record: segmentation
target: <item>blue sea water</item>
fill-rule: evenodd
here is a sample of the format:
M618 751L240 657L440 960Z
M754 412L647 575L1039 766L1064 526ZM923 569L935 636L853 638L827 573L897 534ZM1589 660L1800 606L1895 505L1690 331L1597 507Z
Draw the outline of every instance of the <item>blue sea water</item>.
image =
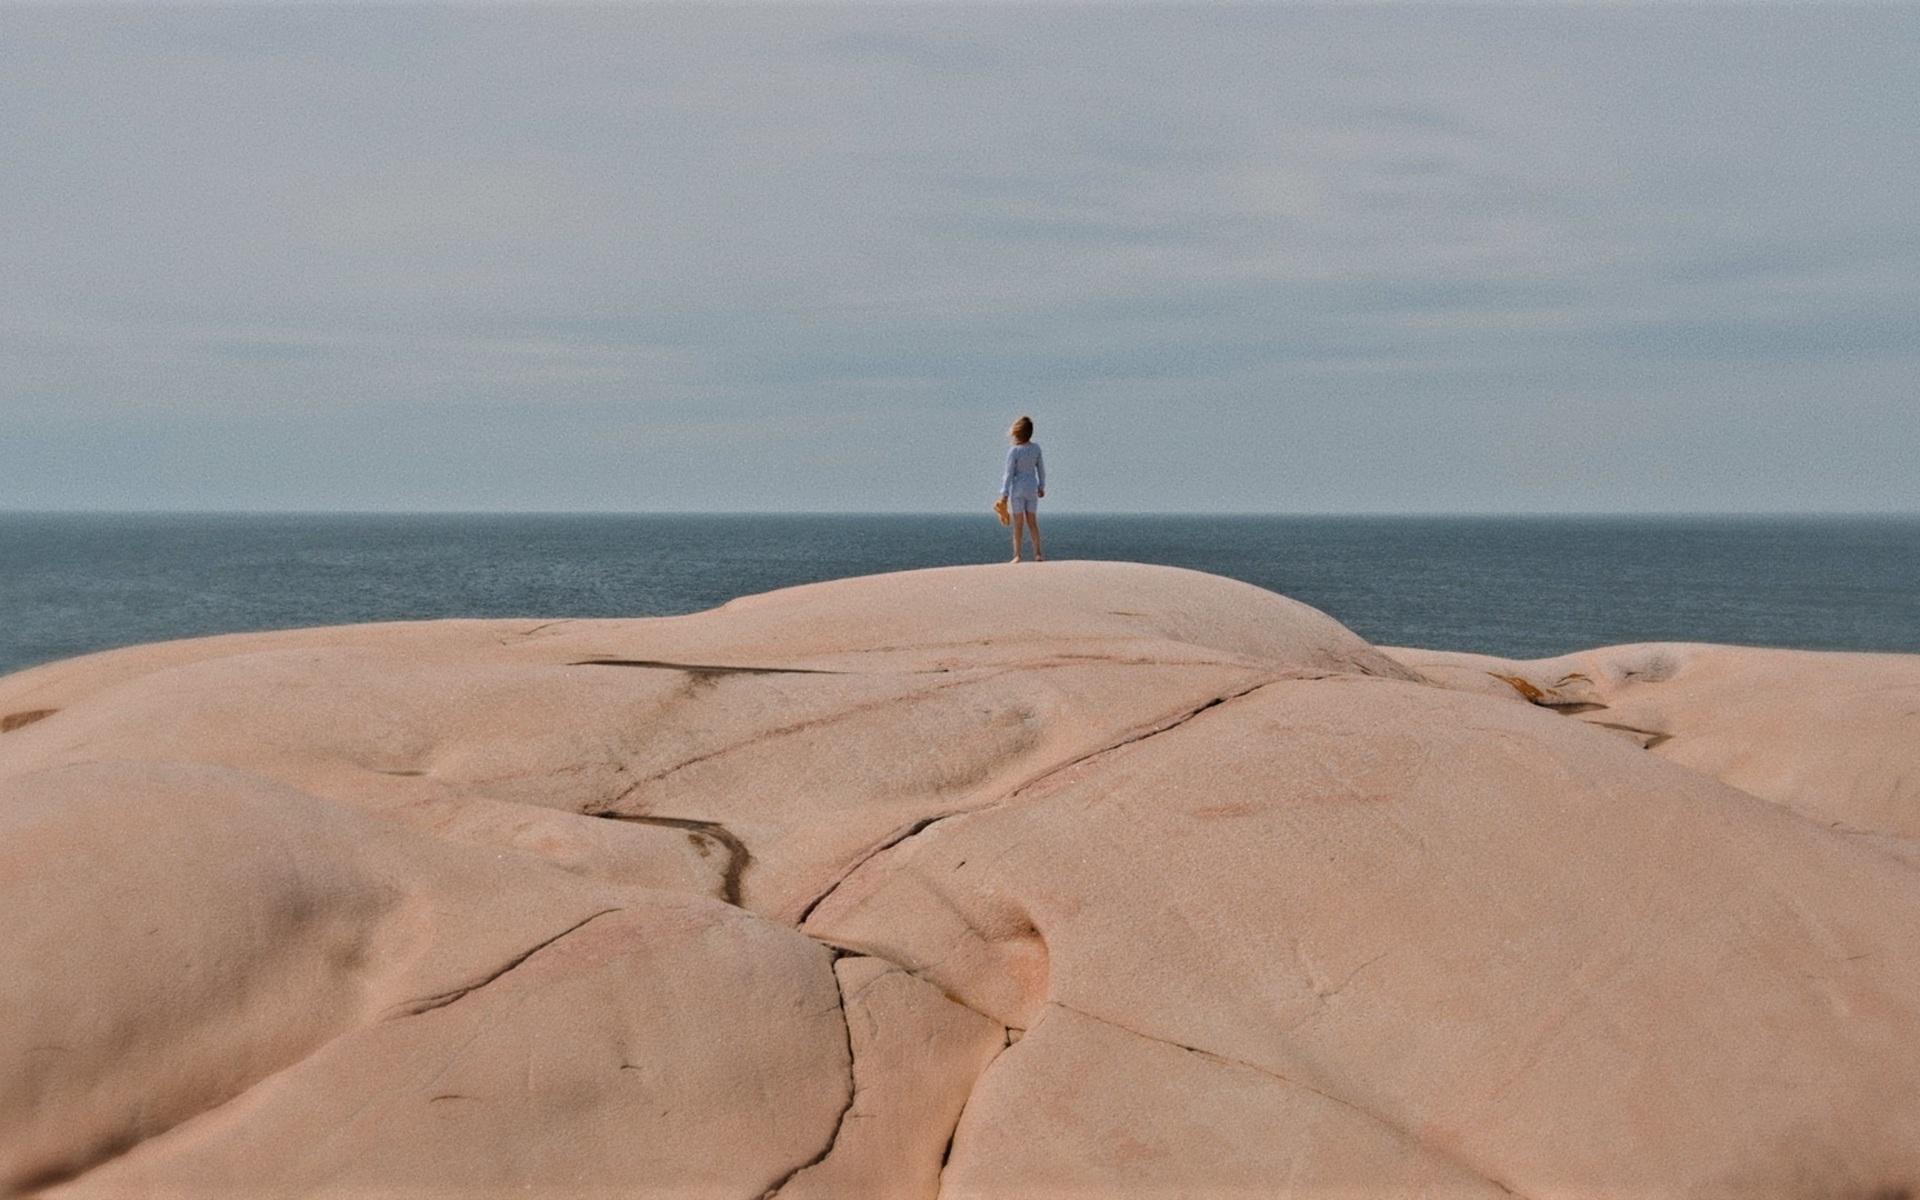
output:
M779 586L889 570L1005 559L1004 531L987 515L149 515L0 513L0 672L119 645L220 632L443 616L623 616L685 613ZM1629 640L1692 640L1828 649L1920 651L1920 517L1217 517L1048 514L1043 526L1052 558L1124 559L1178 565L1243 579L1320 607L1375 643L1472 650L1529 658Z

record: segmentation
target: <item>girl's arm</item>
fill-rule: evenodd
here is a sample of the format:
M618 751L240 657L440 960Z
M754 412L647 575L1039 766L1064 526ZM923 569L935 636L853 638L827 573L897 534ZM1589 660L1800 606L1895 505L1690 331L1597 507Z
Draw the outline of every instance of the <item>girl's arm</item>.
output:
M1046 484L1043 453L1036 444L1035 449L1035 468L1037 483L1037 490L1039 494L1044 495Z
M1013 475L1015 468L1015 447L1009 447L1003 473L1003 479L999 494L1003 498L1009 495Z

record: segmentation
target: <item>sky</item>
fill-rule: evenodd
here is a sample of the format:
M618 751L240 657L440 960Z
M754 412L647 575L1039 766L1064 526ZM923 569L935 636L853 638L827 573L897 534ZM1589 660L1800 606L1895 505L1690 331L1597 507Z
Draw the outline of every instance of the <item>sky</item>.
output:
M983 511L996 494L1008 423L1031 413L1048 460L1051 510L1189 512L1920 511L1920 6L920 5L0 7L0 509L703 511Z

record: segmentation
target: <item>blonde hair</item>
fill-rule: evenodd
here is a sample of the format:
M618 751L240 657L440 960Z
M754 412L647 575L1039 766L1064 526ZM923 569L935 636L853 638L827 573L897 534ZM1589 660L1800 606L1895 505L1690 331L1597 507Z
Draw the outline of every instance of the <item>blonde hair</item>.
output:
M1033 420L1028 416L1022 415L1014 422L1009 431L1011 436L1018 442L1023 444L1030 441L1033 431Z

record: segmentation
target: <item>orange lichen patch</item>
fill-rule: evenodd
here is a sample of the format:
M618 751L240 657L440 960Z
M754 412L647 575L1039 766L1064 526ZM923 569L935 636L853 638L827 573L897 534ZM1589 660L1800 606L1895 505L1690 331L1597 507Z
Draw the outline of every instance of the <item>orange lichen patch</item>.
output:
M1531 703L1540 704L1547 700L1546 693L1522 677L1489 672L1496 678L1508 684Z
M17 712L0 717L0 733L9 733L50 716L59 710L49 708Z

